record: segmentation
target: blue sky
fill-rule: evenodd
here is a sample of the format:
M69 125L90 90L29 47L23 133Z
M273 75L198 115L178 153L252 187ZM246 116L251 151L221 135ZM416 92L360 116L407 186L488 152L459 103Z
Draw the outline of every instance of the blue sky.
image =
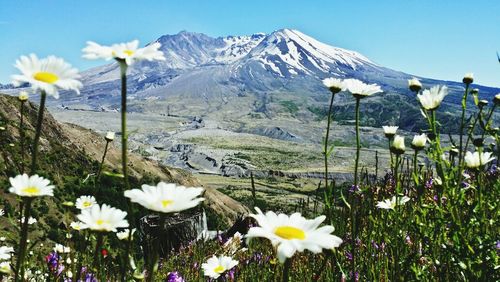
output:
M269 33L280 28L295 28L327 44L360 52L378 64L412 74L433 78L452 80L460 80L465 72L474 72L476 83L500 87L500 65L496 58L496 51L500 51L500 0L479 0L473 1L451 0L331 1L258 0L248 1L229 1L223 0L201 1L159 1L96 1L92 0L76 1L47 0L43 1L16 1L0 0L0 55L0 83L10 82L10 74L18 73L12 65L19 56L33 52L42 57L53 54L62 57L81 70L102 64L102 62L81 60L81 50L88 39L103 44L108 44L138 39L144 44L166 34L175 34L182 30L201 32L211 36L240 35L262 32Z

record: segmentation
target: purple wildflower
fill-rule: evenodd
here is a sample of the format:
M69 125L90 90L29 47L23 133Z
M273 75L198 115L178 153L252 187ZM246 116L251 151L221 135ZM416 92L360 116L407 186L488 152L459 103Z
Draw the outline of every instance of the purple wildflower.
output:
M167 276L167 282L185 282L184 278L176 271L172 271L174 272L169 272Z
M425 188L428 189L432 189L433 185L433 179L432 177L430 178L425 183Z

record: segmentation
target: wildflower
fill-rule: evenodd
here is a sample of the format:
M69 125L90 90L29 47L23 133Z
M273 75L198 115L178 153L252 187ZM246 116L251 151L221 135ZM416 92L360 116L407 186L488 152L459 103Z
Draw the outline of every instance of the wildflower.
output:
M368 96L372 95L376 93L382 92L381 87L376 84L366 84L363 82L359 80L355 79L346 79L343 83L344 86L354 97L359 98L364 98Z
M139 44L138 40L130 41L132 42L115 44L111 46L103 46L89 40L86 47L81 51L84 53L83 57L87 59L102 59L109 60L114 59L124 61L128 65L132 65L135 61L146 60L150 61L159 60L163 61L165 58L163 54L159 49L162 45L160 43L156 42L143 48L138 48Z
M12 186L9 188L9 192L14 193L20 196L25 197L33 197L49 195L47 196L53 196L53 189L56 188L52 185L49 185L50 181L44 178L37 175L29 176L26 174L18 175L14 178L8 178Z
M425 89L422 94L417 95L422 107L427 110L433 110L437 109L440 105L442 101L447 94L448 90L447 86L435 86L430 89L431 90Z
M130 236L130 230L128 229L126 229L120 232L117 232L116 234L119 240L128 240ZM136 228L132 229L132 235L131 233L132 237L134 233L135 233L136 229L134 229Z
M421 90L422 86L421 82L416 78L411 78L413 79L408 80L409 89L412 91L417 93L418 92Z
M5 213L3 209L0 209L0 216L3 216Z
M398 126L382 126L384 133L387 138L392 139L396 133Z
M473 81L473 73L466 73L463 78L463 83L467 84L471 84Z
M53 247L53 251L58 253L60 254L65 253L69 253L71 252L71 248L69 247L67 247L61 244L56 244L54 248Z
M394 210L397 204L398 204L396 196L394 196L390 199L387 199L383 201L379 201L376 206L379 208L384 209L389 209ZM404 197L399 197L399 205L403 205L404 204L410 200L410 198L406 196L402 196Z
M62 59L54 56L50 56L41 60L34 54L30 54L29 57L23 56L18 60L16 62L15 67L21 71L22 75L13 75L12 77L14 86L19 86L24 83L29 83L34 91L41 90L57 99L59 98L58 89L69 90L75 90L79 95L79 90L82 86L81 82L77 80L80 76L77 69L73 68Z
M6 239L7 238L3 236L1 237L0 238L0 242L4 242Z
M344 80L333 78L327 78L322 81L324 86L325 86L333 93L331 94L335 94L346 89L345 88L343 81Z
M205 190L202 188L187 187L181 186L175 186L177 184L160 182L157 186L142 185L142 190L136 189L128 190L124 192L125 197L130 198L132 202L135 202L150 210L166 213L178 212L192 208L199 204L205 198L196 198Z
M295 213L290 216L283 214L277 214L269 210L265 215L259 208L255 208L258 213L249 215L257 220L259 227L253 227L248 231L247 238L258 237L263 237L269 239L273 246L277 247L277 255L280 262L284 262L288 258L292 257L296 251L302 252L307 249L315 253L321 252L322 248L331 249L338 246L342 243L342 239L336 236L329 234L335 230L329 225L318 228L321 223L325 220L326 216L320 216L312 220L305 219L300 213Z
M18 99L19 101L24 102L28 100L29 99L29 95L27 91L20 91L18 95Z
M78 231L82 229L82 223L80 222L71 222L70 225L71 228Z
M391 147L391 151L396 154L403 154L405 150L404 136L395 135L394 140Z
M167 275L167 282L185 282L184 278L176 271L172 271L174 272L169 272Z
M415 150L421 150L421 149L425 148L426 142L427 141L427 137L425 133L424 133L420 135L415 135L412 141L412 148Z
M211 278L216 279L220 277L220 275L236 266L239 263L231 257L227 256L222 256L216 257L215 255L213 256L207 260L207 262L202 264L202 267L204 271L205 276L209 276Z
M80 209L81 210L88 209L97 204L96 200L94 196L90 196L84 195L85 196L80 196L76 201L76 208Z
M499 93L495 95L494 99L494 103L495 105L499 105L500 103L500 93Z
M107 133L105 137L105 140L109 142L113 141L115 137L115 133L110 131L108 132Z
M488 163L496 158L492 157L491 156L492 152L481 152L483 153L476 152L472 153L468 151L467 151L465 155L465 162L467 167L470 168L477 168Z
M111 231L116 232L118 228L125 228L129 226L128 222L125 219L127 212L111 207L105 204L101 206L95 204L91 208L80 211L82 212L77 217L82 223L82 229L88 228L95 231L100 231L107 232Z
M34 217L29 217L28 220L28 225L31 225L37 223L37 219L33 218ZM25 217L23 216L20 221L23 223L25 222Z
M10 265L10 262L6 261L2 262L0 262L0 273L5 274L11 274L12 272Z
M14 251L13 247L1 246L0 249L0 260L6 260L10 259L11 255L10 253L14 252Z
M481 99L483 100L479 100L478 105L479 108L481 109L488 105L489 102L487 100Z

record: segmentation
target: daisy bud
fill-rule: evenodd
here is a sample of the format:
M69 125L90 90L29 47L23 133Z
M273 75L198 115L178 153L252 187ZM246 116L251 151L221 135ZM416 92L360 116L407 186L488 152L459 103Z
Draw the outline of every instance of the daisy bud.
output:
M18 96L18 100L22 102L24 102L28 100L29 96L28 92L24 91L21 91Z
M484 106L486 106L488 105L488 101L486 100L480 100L478 104L478 106L481 110Z
M412 143L411 145L414 150L418 150L417 151L422 149L425 148L426 143L427 139L427 137L425 133L420 135L415 135L412 141Z
M396 133L398 126L383 126L384 133L385 135L388 139L392 139Z
M343 82L341 79L331 78L327 78L322 81L324 85L325 86L333 93L331 94L335 94L343 90L345 90L345 85L344 87Z
M499 93L495 95L494 100L493 100L495 105L500 105L500 93Z
M1 126L0 127L0 131L4 131L7 129L5 127Z
M115 137L115 133L110 131L108 132L107 133L105 137L105 140L109 142L113 141Z
M463 83L467 84L471 84L473 81L473 73L466 73L463 78Z
M453 156L457 156L459 152L459 150L455 147L454 147L450 150L450 154Z
M418 79L417 78L413 78L409 80L408 81L409 89L413 92L418 92L422 89L422 85Z
M484 142L482 141L484 141L483 138L475 138L473 141L474 146L478 147L482 147Z
M477 88L472 89L470 92L472 95L478 95L479 91L479 89Z
M394 138L393 145L392 143L391 150L392 152L399 155L404 153L405 149L404 138L403 136L396 135Z

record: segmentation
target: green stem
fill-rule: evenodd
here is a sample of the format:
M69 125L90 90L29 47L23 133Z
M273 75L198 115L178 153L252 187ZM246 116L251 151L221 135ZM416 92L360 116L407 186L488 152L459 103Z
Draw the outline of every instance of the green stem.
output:
M496 107L496 104L494 104L491 109L488 115L485 123L485 127L481 136L481 137L483 140L486 133L489 126L489 124L491 120L492 115Z
M46 94L44 90L41 93L41 99L39 107L37 122L35 137L33 143L33 149L31 167L31 174L34 174L36 170L37 166L38 146L41 133L41 129L43 120L44 111L46 98Z
M327 128L324 145L324 153L323 151L324 156L325 176L324 175L325 181L325 192L326 190L325 199L325 203L327 207L327 214L328 218L327 220L328 222L331 218L331 203L334 203L333 186L331 190L330 188L329 190L328 180L328 159L330 154L329 153L329 145L328 147L329 142L329 138L330 126L332 118L331 117L333 105L335 94L332 93L331 97L330 102L327 121Z
M462 161L463 155L463 135L465 119L465 114L467 106L467 98L468 94L469 84L466 84L466 88L464 94L462 98L462 110L460 127L459 146L459 174L462 174L462 168L461 168L463 160Z
M31 204L33 199L29 197L26 197L22 200L25 201L24 207L25 209L24 216L24 220L22 223L21 235L19 245L18 258L16 266L15 277L16 282L24 280L24 260L27 246L28 230L28 224L31 211Z
M417 166L418 152L419 151L415 149L414 151L413 166L413 176L415 183L415 187L418 187L419 183L419 176Z
M110 141L106 140L106 143L103 155L100 163L99 168L97 173L95 182L98 183L100 182L100 177L102 170L105 159L108 149L108 148ZM101 191L101 185L99 185L98 191L98 195L100 195Z
M356 149L355 168L354 181L354 185L358 186L358 170L359 162L360 150L361 146L360 143L359 124L359 112L360 98L356 97L356 104L355 111L356 111L355 115L356 139Z
M124 185L124 190L129 190L129 184L127 168L127 141L128 139L126 127L127 99L127 78L126 74L128 66L124 60L118 60L120 66L121 82L121 118L122 156L122 170ZM134 221L133 222L132 205L129 198L128 200L127 208L127 212L129 219L129 229L132 230ZM129 232L129 238L126 243L125 252L125 262L128 262L132 241L132 232ZM126 281L127 263L125 263L121 268L121 280L122 282Z
M96 275L97 277L97 273L99 272L99 269L97 268L99 260L99 252L101 247L103 243L103 234L102 232L98 232L97 235L97 239L95 248L94 252L93 263L92 268L95 276Z
M160 212L159 216L159 220L157 234L156 238L153 238L154 242L152 243L153 247L152 252L152 256L148 266L147 279L147 281L152 282L154 281L155 271L156 267L154 266L158 265L159 261L159 252L161 247L160 242L161 237L163 229L164 229L166 218L166 214Z
M391 151L391 138L388 138L388 146L390 157L390 169L393 174L394 174L394 170L393 167L394 169L393 160L393 155Z
M399 154L396 153L395 156L395 163L394 168L395 166L394 173L395 180L396 188L395 186L396 192L396 199L398 199L398 195L400 194L400 189L399 172L398 170L399 166Z
M282 279L283 282L288 282L289 280L289 273L291 266L292 262L292 258L287 258L284 263Z
M25 137L24 126L24 109L25 101L21 101L20 110L20 126L19 130L20 134L20 138L21 156L21 174L25 173L24 172L25 166L25 154L24 141Z

